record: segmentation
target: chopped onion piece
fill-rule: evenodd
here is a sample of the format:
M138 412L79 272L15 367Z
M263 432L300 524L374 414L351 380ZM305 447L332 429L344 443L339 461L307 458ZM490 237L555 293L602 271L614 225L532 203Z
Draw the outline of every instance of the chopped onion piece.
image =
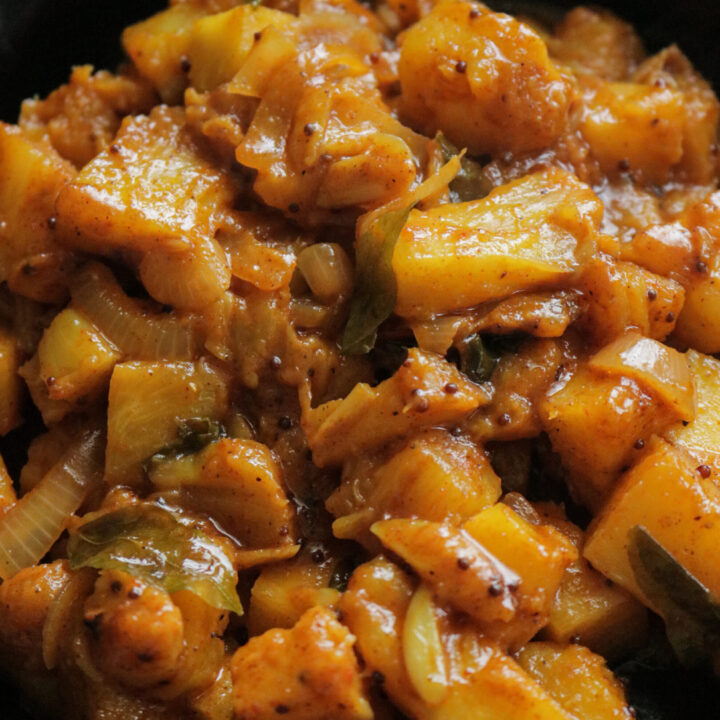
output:
M685 355L657 341L643 336L635 330L620 337L604 347L590 359L589 364L593 369L609 374L616 374L630 378L654 394L675 411L680 419L690 421L695 417L695 396L693 380Z
M99 431L89 431L73 444L35 487L15 504L0 519L0 578L6 580L24 568L35 565L50 549L64 530L70 517L80 506L89 488L101 480L103 468L103 434Z
M342 296L348 296L353 290L353 266L345 251L340 245L333 243L318 243L309 246L300 252L297 261L299 269L315 297L324 302L331 302Z
M123 352L134 359L143 360L190 360L196 357L201 341L198 330L190 321L185 322L169 314L148 312L141 302L125 295L108 268L98 263L93 262L83 269L71 289L73 303L86 314L108 339Z
M429 705L439 705L445 698L449 689L447 665L433 600L430 590L422 584L414 594L409 604L403 628L403 651L405 664L410 680L420 697Z

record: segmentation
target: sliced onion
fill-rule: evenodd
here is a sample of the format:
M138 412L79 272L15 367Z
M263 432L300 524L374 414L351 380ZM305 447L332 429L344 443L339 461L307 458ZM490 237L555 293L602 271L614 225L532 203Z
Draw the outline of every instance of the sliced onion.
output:
M318 243L309 246L300 252L297 261L299 269L315 297L324 302L332 302L341 296L347 296L352 292L354 271L352 264L345 251L340 245L333 243Z
M107 338L123 352L134 359L143 360L189 360L196 356L201 343L200 333L192 320L184 321L170 315L150 312L138 301L125 295L108 268L98 263L90 263L80 274L73 284L71 291L73 303L88 316Z
M652 393L659 399L675 410L679 418L686 421L692 420L695 415L695 395L692 375L685 355L653 339L644 337L638 332L629 332L604 347L590 359L589 364L593 369L609 374L616 374L630 378Z
M90 487L100 482L103 470L103 434L99 431L89 431L73 444L43 478L34 489L24 496L0 518L0 578L6 580L24 568L32 566L39 562L61 535L73 513L80 507Z
M409 604L403 628L403 652L405 665L410 681L419 695L430 706L439 705L447 695L449 687L447 665L433 600L430 590L422 584L414 594Z

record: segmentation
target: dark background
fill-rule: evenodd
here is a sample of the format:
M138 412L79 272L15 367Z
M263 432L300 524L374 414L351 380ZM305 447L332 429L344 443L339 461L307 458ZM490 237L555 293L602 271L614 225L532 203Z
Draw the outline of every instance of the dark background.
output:
M119 39L122 28L166 6L165 0L0 0L0 119L12 122L16 120L21 100L36 94L43 96L66 80L73 64L91 63L98 69L112 69L123 59ZM600 4L612 9L635 25L643 37L650 52L676 41L700 70L720 89L720 0L608 0ZM655 720L685 720L691 718L720 718L720 691L717 684L693 674L648 672L639 674L634 686L642 690L643 678L647 694L655 698L649 712L641 710L640 717ZM5 720L30 720L17 706L14 690L3 686L0 677L0 719ZM491 7L512 12L548 4L517 0L486 0ZM551 5L570 8L583 0L559 0Z

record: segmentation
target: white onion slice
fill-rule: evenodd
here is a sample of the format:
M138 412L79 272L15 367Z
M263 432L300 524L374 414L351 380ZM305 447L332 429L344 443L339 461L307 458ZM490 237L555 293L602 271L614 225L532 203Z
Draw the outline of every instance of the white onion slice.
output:
M99 431L89 431L73 444L36 486L9 509L0 519L0 578L6 580L21 570L34 565L42 559L63 532L69 519L80 506L90 487L101 480L103 468L103 434Z

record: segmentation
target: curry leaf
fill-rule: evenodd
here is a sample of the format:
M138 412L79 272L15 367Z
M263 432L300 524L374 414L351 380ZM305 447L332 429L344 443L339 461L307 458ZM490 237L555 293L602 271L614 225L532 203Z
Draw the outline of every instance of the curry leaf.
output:
M665 621L668 639L681 663L689 666L696 665L710 657L720 646L720 604L707 588L685 568L642 526L635 526L629 533L629 559L638 584L649 600L661 613Z
M373 220L358 239L356 246L356 284L350 307L350 314L342 338L341 347L344 354L363 354L369 352L374 346L379 325L390 316L396 304L397 286L392 264L393 253L399 236L406 222L412 206L383 213Z
M494 369L502 355L508 352L515 352L522 341L522 336L516 335L488 335L482 336L479 332L461 340L456 346L460 359L459 366L462 372L475 382L484 382L490 379Z
M207 418L189 418L178 422L178 432L175 440L151 456L145 463L146 471L163 461L169 459L176 459L193 453L218 440L226 435L225 429L220 422Z
M205 600L209 605L242 614L242 607L236 591L237 575L227 554L191 521L157 504L141 503L98 515L77 528L69 537L68 554L71 568L90 567L101 570L114 569L124 571L149 583L162 587L169 593L188 590Z
M451 202L461 202L479 199L484 197L493 189L493 185L483 172L483 168L481 164L471 159L466 155L461 158L461 165L460 170L449 185ZM435 139L441 149L446 161L452 157L459 154L459 150L444 136L442 132L438 132Z

